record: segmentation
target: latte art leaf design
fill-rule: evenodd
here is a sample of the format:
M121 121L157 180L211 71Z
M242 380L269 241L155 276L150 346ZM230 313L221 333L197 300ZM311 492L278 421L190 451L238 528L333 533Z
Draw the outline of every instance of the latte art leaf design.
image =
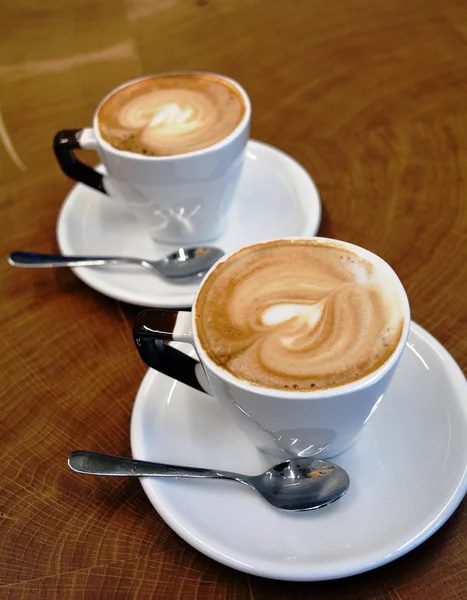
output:
M155 77L141 80L118 90L106 100L100 108L98 114L99 130L104 139L116 148L142 154L161 156L186 153L216 144L231 133L240 122L245 112L246 107L240 95L230 83L216 76L197 74L182 74Z
M219 267L204 288L202 318L199 329L202 342L212 359L233 374L258 384L287 389L306 389L332 386L359 378L375 369L392 353L401 333L402 321L395 294L383 287L371 263L355 259L354 255L340 248L305 245L262 248L256 252L240 253L236 260Z
M281 376L285 375L299 379L312 375L318 379L331 373L341 376L343 372L353 368L356 372L367 362L373 346L377 346L373 333L380 325L376 316L374 292L371 286L363 288L357 284L344 283L336 289L329 292L323 289L323 298L314 304L304 306L303 312L271 327L269 332L261 334L255 343L259 361L263 369Z
M186 90L160 90L141 96L137 97L122 107L119 117L119 124L130 131L137 131L142 142L150 147L156 149L161 145L168 146L172 143L178 146L183 140L190 145L202 136L206 140L217 119L216 107L205 94Z

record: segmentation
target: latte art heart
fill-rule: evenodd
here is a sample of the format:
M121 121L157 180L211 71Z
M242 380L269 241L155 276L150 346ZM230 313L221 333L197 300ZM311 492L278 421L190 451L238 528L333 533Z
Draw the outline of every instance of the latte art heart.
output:
M161 76L142 80L119 90L104 102L98 113L98 121L101 134L110 144L119 149L155 156L181 154L214 145L231 133L240 122L245 112L245 107L238 91L227 81L211 75L195 74Z
M237 376L259 385L284 389L308 390L330 387L358 379L380 366L393 352L400 338L403 322L398 297L373 264L338 246L322 245L311 241L293 244L289 242L272 242L241 251L225 263L221 263L203 286L197 306L203 306L196 315L198 332L203 347L214 362Z
M275 325L286 321L294 317L298 317L305 318L310 323L318 320L323 308L322 303L317 303L311 306L296 304L280 304L272 306L265 310L261 317L263 324L267 326Z

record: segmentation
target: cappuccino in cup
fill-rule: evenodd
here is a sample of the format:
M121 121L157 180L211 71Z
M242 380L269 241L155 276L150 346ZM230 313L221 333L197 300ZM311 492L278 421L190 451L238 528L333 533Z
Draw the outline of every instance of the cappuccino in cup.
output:
M181 246L200 244L218 238L227 228L229 214L241 176L249 133L251 106L245 90L236 82L226 76L200 72L189 72L147 76L123 84L110 92L101 102L95 111L92 127L75 130L65 129L56 134L53 148L64 172L69 176L101 193L125 202L151 238L158 243ZM79 148L97 151L105 168L105 174L81 162L74 152Z
M149 366L194 388L212 394L226 410L229 416L260 450L276 456L307 456L332 457L350 447L357 439L383 399L406 344L410 325L410 307L403 285L391 267L380 257L355 245L327 238L283 238L248 246L220 259L202 281L191 312L146 310L139 315L134 327L134 338L140 355ZM200 363L161 341L168 340L192 343Z

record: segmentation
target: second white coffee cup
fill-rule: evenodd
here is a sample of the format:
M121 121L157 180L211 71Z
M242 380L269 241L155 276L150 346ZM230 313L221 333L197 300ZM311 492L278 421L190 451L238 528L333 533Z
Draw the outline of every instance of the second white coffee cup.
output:
M410 328L410 309L406 293L397 275L385 261L371 252L352 244L324 238L314 238L318 243L338 245L375 265L398 296L403 324L400 337L394 350L383 364L364 377L335 387L305 391L289 391L258 386L235 376L212 361L201 344L196 327L195 311L204 309L196 304L203 286L218 264L232 257L235 253L223 257L204 279L194 303L192 312L148 310L139 313L132 335L142 359L151 367L190 386L215 396L228 412L230 417L261 450L278 457L293 456L317 456L327 458L339 454L354 443L382 400L404 349ZM163 342L170 340L188 342L195 347L199 362Z
M60 131L55 137L54 149L62 170L70 177L101 192L126 202L152 238L158 242L181 245L210 241L220 236L227 226L228 215L241 174L250 125L251 107L247 93L238 83L224 76L211 74L205 74L224 80L234 87L245 105L244 115L236 128L217 144L192 152L169 156L147 156L117 149L104 140L100 133L97 120L99 109L108 98L123 88L147 78L141 78L125 83L111 91L102 101L95 111L92 128ZM106 170L105 176L79 161L73 153L75 149L95 150L99 155Z

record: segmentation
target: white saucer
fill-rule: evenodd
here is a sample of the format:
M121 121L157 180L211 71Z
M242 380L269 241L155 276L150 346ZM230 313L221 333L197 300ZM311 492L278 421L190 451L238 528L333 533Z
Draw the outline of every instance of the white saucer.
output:
M317 233L321 217L321 204L317 189L309 174L292 158L278 149L260 142L250 140L247 146L245 163L235 200L230 215L228 228L224 235L209 243L219 247L227 253L249 244L276 237L297 236L311 236ZM177 247L154 243L129 211L124 203L103 195L82 184L77 184L70 192L63 204L57 223L57 239L62 255L111 255L132 256L155 259L163 256ZM76 275L89 285L100 292L116 299L147 307L191 307L197 288L196 284L171 283L142 268L121 265L106 267L83 267L73 269Z
M317 511L290 514L270 508L254 491L231 482L213 481L142 479L142 485L150 501L169 526L188 543L215 560L245 572L277 579L310 581L344 577L372 569L389 562L410 551L429 537L450 517L467 491L467 382L457 364L443 347L421 327L413 323L406 348L387 395L356 445L335 460L349 472L351 485L346 495L335 503ZM248 474L260 473L270 464L228 420L215 400L149 369L137 394L131 422L131 440L133 456L139 459L231 470Z

